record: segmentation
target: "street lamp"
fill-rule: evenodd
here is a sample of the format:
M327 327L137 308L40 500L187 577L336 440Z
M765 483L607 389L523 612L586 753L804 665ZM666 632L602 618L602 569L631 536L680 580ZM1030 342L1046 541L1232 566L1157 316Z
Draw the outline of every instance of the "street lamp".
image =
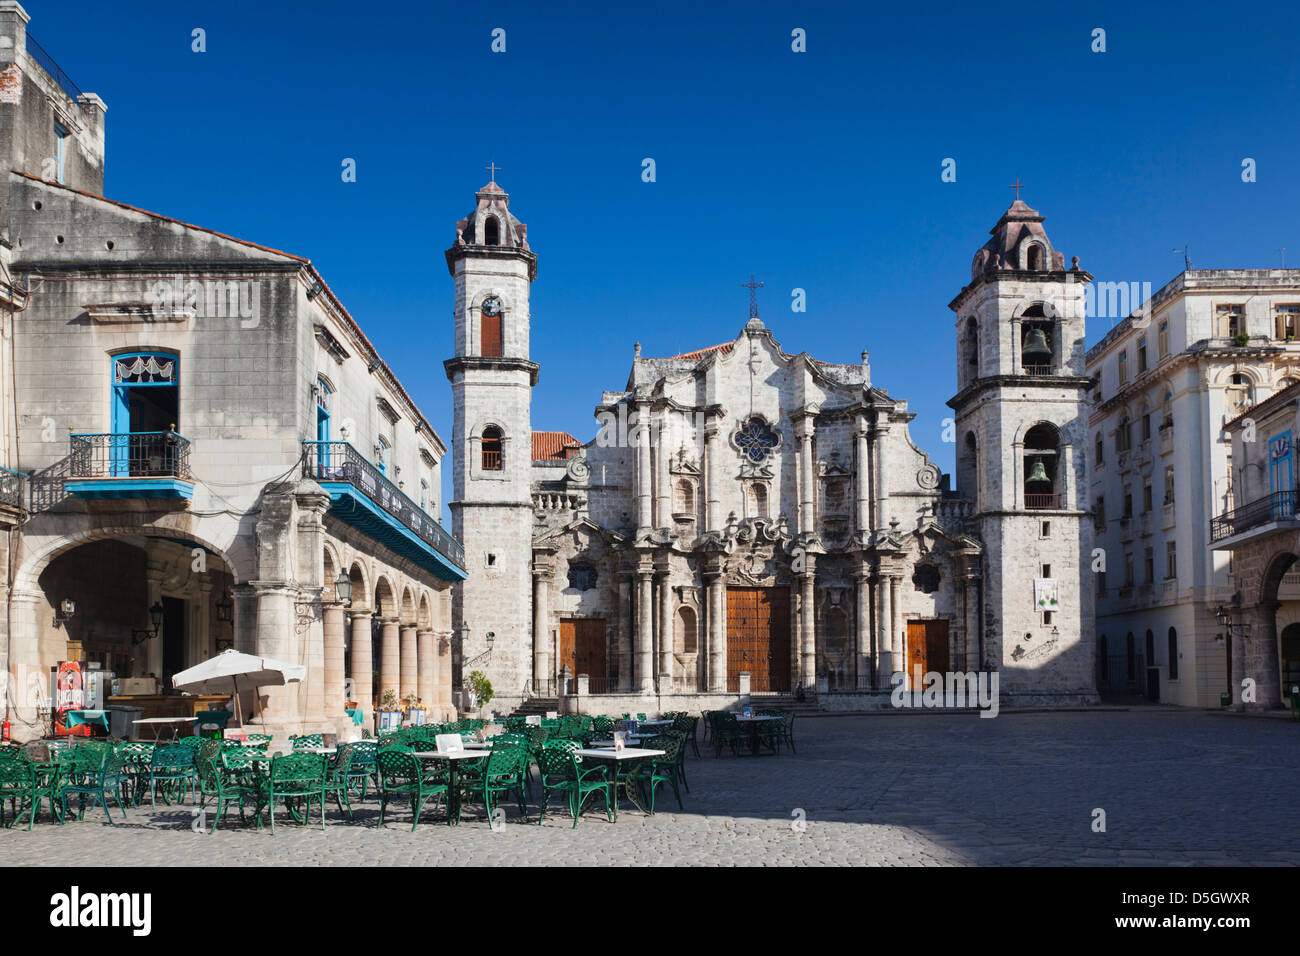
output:
M218 622L228 623L232 621L233 609L233 602L223 593L215 605L216 618Z
M61 601L56 613L54 621L54 626L59 627L72 618L75 614L76 607L75 601L69 598L66 598Z
M342 604L349 605L351 604L353 585L350 577L346 571L341 570L338 577L334 583L337 600Z
M164 613L163 607L158 600L149 609L150 622L153 627L149 630L132 630L132 644L139 645L158 636L161 629Z

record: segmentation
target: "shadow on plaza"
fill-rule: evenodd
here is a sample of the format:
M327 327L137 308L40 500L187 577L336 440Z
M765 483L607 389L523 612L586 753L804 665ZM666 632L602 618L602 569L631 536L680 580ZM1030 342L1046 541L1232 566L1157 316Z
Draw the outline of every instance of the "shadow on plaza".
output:
M1232 720L1195 711L1143 707L1129 712L1005 714L990 720L971 715L898 715L801 718L795 730L797 753L757 756L719 755L701 740L699 757L688 755L680 809L670 787L660 786L652 819L624 800L615 826L660 827L686 819L708 827L769 828L796 840L815 827L829 827L834 845L872 844L867 827L893 827L929 840L956 862L975 864L1054 863L1124 864L1161 863L1300 863L1300 840L1290 822L1300 777L1299 724L1288 721ZM115 829L163 834L208 831L214 810L210 804L198 828L192 803L151 808L147 799L123 820L114 807ZM320 809L314 805L307 824L295 823L283 808L276 811L276 832L242 823L233 805L217 831L259 840L320 827ZM384 830L422 840L446 831L445 805L426 808L416 833L412 833L410 808L403 800L390 804ZM353 799L352 822L329 801L325 837L339 828L376 828L379 802L372 791L364 801ZM502 800L506 826L537 828L540 790L535 776L525 823L514 800ZM598 828L610 827L599 798L588 803L571 839L579 842ZM553 795L544 828L572 829L564 798ZM480 802L465 805L461 830L492 830ZM107 828L102 808L88 808L84 821L74 820L67 829ZM37 830L51 826L47 811L38 819ZM1104 812L1105 831L1097 830L1098 811Z

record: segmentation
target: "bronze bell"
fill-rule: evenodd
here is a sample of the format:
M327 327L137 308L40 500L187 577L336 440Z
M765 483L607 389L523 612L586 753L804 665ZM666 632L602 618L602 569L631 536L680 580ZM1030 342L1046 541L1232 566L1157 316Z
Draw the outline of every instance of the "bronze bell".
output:
M1050 483L1051 479L1046 471L1043 459L1035 457L1033 461L1031 472L1026 481L1027 483L1038 482L1043 482Z
M1022 345L1022 355L1026 361L1036 357L1049 358L1052 353L1043 330L1039 328L1032 328L1026 333Z

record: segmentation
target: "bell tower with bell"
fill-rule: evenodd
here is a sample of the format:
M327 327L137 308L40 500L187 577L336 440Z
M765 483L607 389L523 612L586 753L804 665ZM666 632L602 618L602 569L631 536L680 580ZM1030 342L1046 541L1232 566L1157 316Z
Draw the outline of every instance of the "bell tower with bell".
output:
M949 305L956 315L959 392L947 403L955 411L958 494L972 503L972 527L984 544L981 621L966 667L998 671L1004 705L1082 702L1095 699L1095 579L1086 436L1091 382L1085 373L1085 288L1093 277L1079 268L1077 256L1068 269L1043 229L1043 217L1019 198L1019 182L1016 199L1002 215L972 262L971 281Z

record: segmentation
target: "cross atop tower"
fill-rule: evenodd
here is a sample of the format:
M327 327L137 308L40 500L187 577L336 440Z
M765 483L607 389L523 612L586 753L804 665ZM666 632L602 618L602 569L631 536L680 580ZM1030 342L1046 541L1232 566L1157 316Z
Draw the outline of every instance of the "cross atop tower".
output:
M1020 197L1020 191L1022 188L1026 188L1026 185L1021 183L1018 176L1017 179L1017 183L1008 185L1008 188L1012 188L1016 190L1016 200L1019 201Z
M495 172L501 170L501 167L496 167L493 159L488 167L484 167L484 169L490 172L491 182L495 184Z
M751 274L749 283L742 283L742 287L750 288L750 308L749 317L752 319L759 317L756 294L756 289L764 286L764 282L756 282L753 274Z

